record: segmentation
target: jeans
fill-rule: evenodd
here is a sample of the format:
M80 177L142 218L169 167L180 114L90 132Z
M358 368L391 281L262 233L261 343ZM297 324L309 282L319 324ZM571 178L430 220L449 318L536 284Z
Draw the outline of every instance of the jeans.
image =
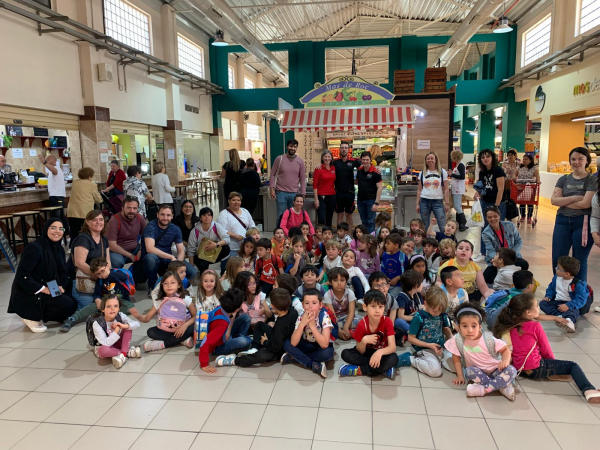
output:
M91 304L94 300L94 294L81 293L77 291L76 286L76 280L73 280L73 286L71 296L77 303L77 311Z
M582 243L583 224L585 216L569 217L557 213L552 241L552 261L553 273L555 273L555 269L557 265L558 258L562 256L568 256L572 247L572 256L580 261L580 270L577 276L579 280L587 281L587 273L588 257L594 244L591 234L591 230L588 224L588 230L587 245L583 248Z
M318 215L318 224L329 226L331 227L336 204L336 194L332 195L325 195L327 196L318 195L319 207L317 211Z
M297 346L293 346L290 339L287 339L284 344L284 349L293 359L307 368L311 368L313 362L327 362L333 359L334 353L333 345L331 342L327 348L322 348L317 342L309 342L301 338Z
M123 268L127 264L133 262L130 258L128 258L121 254L111 251L110 254L111 268ZM131 253L136 256L140 249L140 245L138 244L135 249Z
M568 302L563 301L551 300L549 301L540 301L539 304L540 309L547 315L555 316L559 316L564 318L569 319L575 324L580 316L579 310L575 310L570 308L564 312L559 311L558 307Z
M493 203L488 203L480 199L480 204L481 204L484 222L484 226L481 228L481 232L488 224L485 212L486 208L496 205ZM501 215L501 220L505 220L506 214L506 204L502 201L499 208ZM485 245L483 239L483 233L481 233L480 248L481 249L480 253L485 256L486 254L486 250Z
M164 259L155 254L146 254L142 260L144 271L147 277L147 282L149 289L153 289L155 286L159 275L164 274L171 260ZM197 276L197 269L184 258L184 263L186 266L186 278L191 281Z
M147 330L147 335L150 339L154 340L163 341L165 348L172 347L181 343L193 336L194 330L194 326L192 323L186 330L182 336L178 338L175 337L174 333L162 330L157 327L152 327Z
M376 200L358 200L357 205L362 224L366 226L369 234L375 231L375 224L376 212L371 210Z
M486 393L489 393L506 387L511 384L516 377L517 371L511 364L501 371L497 369L490 374L485 373L484 371L476 367L471 366L465 368L465 378L474 382L474 383L483 385Z
M215 348L213 354L216 355L227 355L239 350L247 348L252 344L252 339L247 335L251 321L250 316L246 314L240 314L234 321L231 330L230 338L223 344Z
M353 276L355 277L350 278L350 282L355 295L356 299L359 300L364 298L365 291L361 281L359 277L357 276Z
M398 362L398 356L395 352L381 357L379 368L374 368L369 365L370 357L377 351L373 349L366 349L365 353L360 353L355 346L353 349L346 349L342 351L341 356L343 361L349 364L359 366L361 370L362 375L371 376L381 375L391 368L395 367Z
M582 393L595 388L589 381L578 364L572 361L554 360L542 359L538 368L531 370L524 370L521 372L521 376L536 380L542 379L557 375L571 375L574 381Z
M421 218L425 225L425 233L428 229L430 224L430 217L432 213L436 219L439 229L443 232L445 226L446 220L444 204L442 199L431 199L421 198L419 203L420 209L420 214Z
M464 194L452 194L454 207L457 215L463 213L462 204L462 195Z
M401 330L407 335L410 327L410 322L400 318L396 318L394 322L394 328Z
M277 219L284 213L286 209L289 209L293 207L294 198L297 192L293 192L277 191L276 189L276 197L277 215Z

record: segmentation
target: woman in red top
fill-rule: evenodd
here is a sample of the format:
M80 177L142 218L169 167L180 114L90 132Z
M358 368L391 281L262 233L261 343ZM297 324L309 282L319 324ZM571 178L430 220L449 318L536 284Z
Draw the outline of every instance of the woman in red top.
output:
M126 179L125 173L119 166L119 161L113 160L110 165L111 169L106 182L106 188L102 192L106 193L113 190L115 195L123 195L123 183Z
M321 160L322 164L315 168L313 176L313 187L315 203L315 207L318 213L318 223L322 225L331 226L336 203L336 193L334 185L335 181L335 169L332 164L333 158L331 151L327 150L322 153Z

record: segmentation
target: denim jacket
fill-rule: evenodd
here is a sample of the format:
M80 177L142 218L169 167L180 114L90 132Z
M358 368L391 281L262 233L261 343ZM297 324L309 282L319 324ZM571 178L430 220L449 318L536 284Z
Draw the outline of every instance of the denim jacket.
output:
M504 238L506 239L508 248L513 249L516 253L518 258L521 258L520 250L521 250L523 242L521 237L517 229L513 223L509 221L501 221L500 224L504 231ZM499 240L491 226L487 225L482 232L482 236L486 251L486 262L490 263L500 248L500 244Z
M572 300L567 303L570 310L579 310L587 303L588 295L587 282L574 278L570 284L569 289L569 294ZM555 300L556 292L556 286L557 276L555 275L552 280L546 291L545 297Z

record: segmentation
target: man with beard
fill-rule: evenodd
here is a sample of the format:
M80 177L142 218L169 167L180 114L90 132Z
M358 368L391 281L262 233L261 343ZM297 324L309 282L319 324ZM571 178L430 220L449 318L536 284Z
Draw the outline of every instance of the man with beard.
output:
M106 227L106 235L109 242L111 268L123 268L126 263L134 263L141 259L141 248L140 237L143 233L147 223L146 219L139 213L139 201L136 197L128 196L124 199L122 211L111 218Z
M358 169L361 165L360 161L352 159L349 155L349 144L343 141L340 145L340 158L333 161L333 166L335 170L336 177L335 181L336 201L337 223L348 222L349 230L353 230L352 214L355 208L354 169ZM346 217L344 220L344 214Z
M166 270L169 263L176 260L183 261L186 266L186 279L193 280L197 273L196 268L185 259L185 249L180 228L171 223L173 216L171 205L161 205L158 212L157 219L149 222L145 228L143 234L144 239L142 264L147 278L149 292L155 287L158 277L163 275ZM177 258L172 254L171 249L173 244L176 244L177 254Z
M292 208L295 196L299 193L306 197L306 184L305 165L303 160L297 156L298 140L292 139L286 143L287 154L277 157L271 169L270 182L270 194L272 199L276 199L278 219L287 209ZM300 190L297 188L300 183Z

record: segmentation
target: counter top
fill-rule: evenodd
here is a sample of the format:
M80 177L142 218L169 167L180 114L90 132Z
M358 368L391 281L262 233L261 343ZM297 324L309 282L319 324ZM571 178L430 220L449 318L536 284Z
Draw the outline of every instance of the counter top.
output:
M26 187L24 188L18 188L17 191L0 191L0 208L11 207L19 205L25 205L33 203L43 203L49 199L48 190L47 188ZM71 185L66 185L66 198L70 196Z

